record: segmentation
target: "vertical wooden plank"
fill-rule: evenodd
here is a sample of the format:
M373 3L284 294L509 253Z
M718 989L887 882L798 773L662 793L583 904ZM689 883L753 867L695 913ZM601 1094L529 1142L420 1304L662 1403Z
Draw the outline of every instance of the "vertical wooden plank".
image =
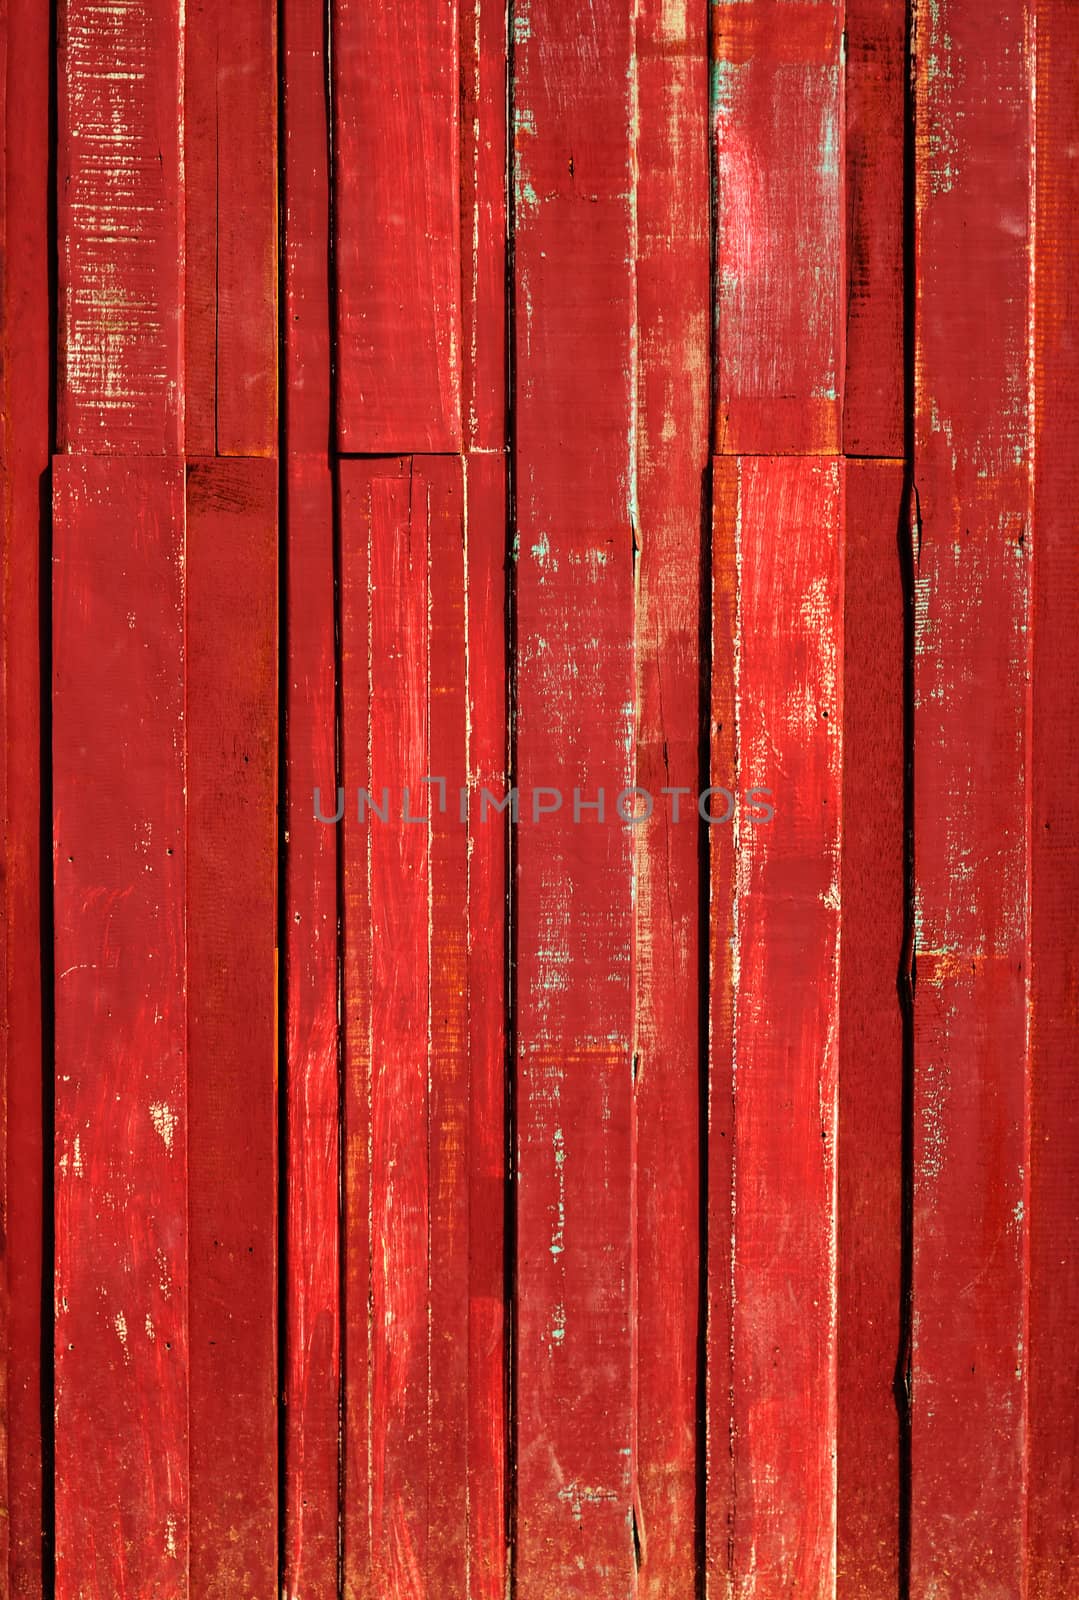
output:
M839 0L720 0L712 12L714 50L713 111L716 147L716 280L718 335L714 448L721 453L831 453L840 448L844 346L845 287L842 158L843 86L841 55L843 7Z
M285 583L283 601L286 683L285 1002L287 1010L286 1110L285 1373L284 1591L287 1600L336 1592L338 1568L339 1428L341 1349L339 1206L338 831L314 819L313 790L319 786L324 816L334 816L336 786L334 486L330 468L329 146L325 9L319 0L287 0L282 9L284 252Z
M205 462L188 467L186 600L188 848L187 853L189 1142L191 1590L209 1600L270 1595L277 1589L277 1394L276 799L277 728L276 529L277 473L275 462Z
M1029 1132L1029 788L1031 413L1032 6L1016 0L997 9L989 30L983 8L964 0L925 0L915 6L916 198L916 335L915 476L921 515L915 533L915 1063L911 1593L941 1600L982 1592L1026 1593Z
M507 30L508 8L499 0L463 0L460 10L461 44L461 153L462 345L463 437L470 451L502 450L506 444L506 292Z
M61 449L120 454L176 452L182 447L182 288L184 264L181 188L181 111L183 12L178 0L64 0L59 17L59 438Z
M1074 1376L1079 1330L1079 1285L1072 1267L1079 1245L1079 1117L1074 1084L1075 1022L1079 993L1073 913L1079 898L1079 817L1072 778L1079 741L1075 685L1079 680L1079 572L1074 524L1079 488L1072 439L1079 389L1079 356L1075 336L1079 304L1079 14L1062 0L1042 0L1037 9L1036 449L1035 512L1033 547L1034 611L1032 735L1031 1112L1029 1593L1032 1600L1049 1600L1066 1591L1079 1567L1079 1467Z
M345 918L346 1216L368 1219L358 1238L347 1230L344 1550L346 1595L376 1592L392 1597L425 1593L429 1554L432 1333L430 1316L432 959L431 838L427 812L429 764L429 526L426 487L407 462L341 464L350 493L342 499L344 765L381 806L387 790L386 817L353 818L358 849L345 837Z
M535 0L514 15L517 599L516 775L522 795L517 867L517 1590L521 1599L631 1596L637 1588L634 1543L635 1447L633 1141L633 848L631 830L614 812L616 799L635 782L633 535L635 522L634 399L634 5L597 8ZM607 821L592 809L574 811L574 792L591 805L605 788Z
M217 323L218 108L217 91L219 9L212 0L185 0L183 105L184 127L184 219L185 241L184 358L184 447L194 456L211 456L216 453Z
M698 1465L698 1354L700 1303L700 1007L691 1003L700 983L698 827L694 799L699 787L703 533L705 528L710 407L710 183L708 157L708 19L706 10L648 0L638 10L636 33L638 87L637 288L639 364L636 418L638 487L637 782L656 798L659 815L636 833L637 1069L639 1224L638 1280L640 1593L652 1600L690 1600L696 1594ZM678 823L662 790L683 789Z
M43 1499L41 1408L43 1169L42 1123L41 770L42 741L40 679L41 557L51 425L49 278L49 86L51 59L49 16L34 0L8 0L4 10L6 53L3 88L5 137L2 300L0 322L4 425L0 433L4 480L2 576L2 662L4 885L5 966L2 981L6 1190L3 1223L5 1377L7 1554L0 1581L13 1594L39 1594L42 1581Z
M904 0L846 0L845 15L846 358L843 415L843 448L849 456L900 457L904 454L904 196L906 68L906 8Z
M715 786L735 790L730 822L734 869L730 967L720 973L719 1006L713 1047L721 1080L729 1063L735 1142L731 1191L730 1354L716 1352L731 1384L731 1476L717 1490L727 1496L727 1541L713 1540L711 1582L741 1595L759 1591L827 1596L834 1592L836 1505L836 1113L837 1109L842 685L843 482L840 461L753 458L739 463L737 487L721 472L719 508L736 514L716 530L722 575L734 545L734 650L719 652L718 669L734 679L716 684L716 706L735 709L737 783L717 769ZM772 791L770 821L747 793L758 786ZM713 608L716 619L730 619L732 597L721 588ZM711 797L712 814L720 819L732 808L726 794ZM722 1236L715 1242L720 1265L727 1247Z
M419 0L409 7L372 7L361 0L342 0L333 13L335 247L337 267L337 434L342 451L371 453L453 451L461 444L461 291L458 0Z
M56 1114L56 1593L63 1600L123 1594L188 1594L187 1064L186 1060L184 630L184 475L181 463L62 458L54 464L54 763Z
M222 455L273 456L277 449L277 208L277 61L275 0L237 0L218 11L219 35L217 69L218 144L217 149L217 452Z
M894 1383L900 1348L903 1295L903 1029L897 989L904 924L904 611L898 537L903 510L904 470L901 462L848 461L846 475L843 676L844 682L841 987L840 993L838 1175L838 1479L837 1554L840 1592L882 1597L900 1592L900 1442Z
M505 1293L507 996L506 974L508 873L507 824L499 813L483 812L482 790L501 798L507 788L506 465L501 454L469 457L466 467L469 847L469 1053L470 1057L469 1188L469 1593L476 1600L504 1600L507 1580L507 1414Z

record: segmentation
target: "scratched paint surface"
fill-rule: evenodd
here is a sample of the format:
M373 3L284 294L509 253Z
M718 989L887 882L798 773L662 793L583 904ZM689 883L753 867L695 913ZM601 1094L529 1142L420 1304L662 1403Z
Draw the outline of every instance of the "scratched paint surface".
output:
M0 824L0 1595L89 1600L767 1600L1063 1600L1076 1568L1079 1137L1075 1119L1076 657L1079 573L1070 423L1076 410L1076 18L1069 0L512 0L283 0L0 0L0 496Z

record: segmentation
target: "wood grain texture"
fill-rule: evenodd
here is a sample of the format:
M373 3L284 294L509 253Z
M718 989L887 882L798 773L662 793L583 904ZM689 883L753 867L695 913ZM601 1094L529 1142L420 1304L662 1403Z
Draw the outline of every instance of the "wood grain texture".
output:
M185 892L184 575L184 470L179 462L60 458L54 465L53 737L56 991L55 1356L56 1594L64 1600L143 1594L187 1596L189 1507L188 1426L187 1085Z
M1072 1267L1079 1244L1079 1120L1073 1070L1079 977L1073 928L1079 892L1079 818L1072 781L1079 739L1075 686L1079 678L1079 567L1074 523L1079 487L1071 438L1079 395L1079 354L1075 333L1079 307L1079 21L1074 7L1050 0L1037 6L1037 225L1035 237L1036 330L1036 463L1033 543L1034 631L1032 668L1030 1318L1028 1577L1030 1600L1052 1600L1067 1590L1079 1565L1079 1450L1074 1375L1079 1344L1079 1285Z
M462 385L463 437L470 451L504 449L507 442L506 304L507 207L507 7L498 0L464 0L460 7L461 69L460 151L462 291Z
M182 381L184 263L181 130L183 38L180 0L64 0L59 11L59 360L58 429L61 448L122 455L175 452L182 447L183 410Z
M637 15L638 156L636 281L639 353L636 418L638 531L636 647L637 687L636 780L658 800L657 816L636 832L638 1302L640 1594L652 1600L688 1600L696 1594L698 1457L704 1443L697 1416L700 1321L700 1008L691 1004L701 979L699 833L694 801L700 768L702 542L705 534L710 402L710 285L707 15L703 9L648 2ZM678 823L663 789L683 789Z
M2 1423L6 1470L0 1588L14 1595L39 1593L42 1573L43 1503L41 1400L42 1298L44 1184L42 1049L42 748L40 631L42 596L42 549L50 442L49 171L49 18L33 0L9 0L3 8L2 124L5 137L3 172L3 268L0 277L0 366L4 421L0 433L2 509L0 688L3 812L3 964L0 993L5 1189L2 1223L3 1353Z
M273 461L210 461L188 464L186 594L188 843L186 901L188 966L188 1213L190 1353L191 1592L208 1600L256 1600L277 1590L277 1081L276 1064L277 466Z
M461 295L460 63L458 0L419 0L409 7L371 6L362 0L338 0L333 11L334 200L337 298L337 443L343 451L370 453L454 451L461 445Z
M904 894L904 608L898 539L904 508L904 471L901 463L864 460L846 464L843 672L844 685L841 975L839 1029L838 1222L838 1474L837 1553L839 1593L882 1597L899 1593L901 1472L899 1419L894 1388L901 1343L903 1296L903 1028L897 986L902 956Z
M831 453L840 448L844 366L843 79L841 60L843 6L834 0L723 0L712 11L716 216L717 364L716 368L715 449L721 453Z
M721 949L713 1026L716 1132L723 1138L733 1117L734 1148L728 1212L717 1209L716 1266L722 1272L729 1251L730 1281L715 1298L729 1301L729 1323L714 1323L715 1372L730 1384L729 1429L712 1431L717 1521L726 1520L727 1539L712 1539L709 1584L734 1594L833 1594L835 1580L836 1474L836 1168L842 727L843 465L837 459L757 458L717 464L716 566L725 580L715 595L713 617L734 627L732 637L717 640L714 721L735 715L735 784L728 770L714 772L713 784L736 792L731 822L716 822L716 851L733 851L733 912L729 962ZM746 792L758 786L771 791L772 820L749 803ZM719 818L733 808L725 796L715 795L711 811Z
M270 456L276 450L277 330L277 99L276 8L266 0L243 0L226 8L194 0L185 6L184 111L184 168L186 259L185 366L187 451L194 455Z
M341 1364L340 1121L338 874L338 831L315 820L313 798L318 786L324 815L332 816L338 781L335 682L336 623L334 479L329 457L331 425L329 230L330 187L325 8L318 0L287 0L281 11L284 319L282 404L285 454L285 562L283 599L286 739L285 758L284 1004L286 1008L286 1168L285 1277L283 1579L286 1600L335 1592L338 1572Z
M536 0L514 21L514 139L516 362L516 776L524 802L517 841L516 1585L521 1600L582 1600L599 1589L612 1600L635 1593L634 1175L633 830L614 813L615 799L635 781L635 697L633 561L636 464L634 458L634 7L627 3L598 8ZM602 786L609 812L574 811L574 791L593 805ZM565 796L558 812L549 792Z
M904 192L906 65L906 7L902 0L848 0L845 9L845 76L846 354L843 411L843 449L850 455L900 458L904 453Z
M982 8L961 0L915 7L916 223L915 478L921 515L914 533L915 589L915 1058L911 1592L916 1600L1026 1591L1029 1184L1029 712L1031 628L1031 276L1033 7L1016 2L997 9L991 31Z

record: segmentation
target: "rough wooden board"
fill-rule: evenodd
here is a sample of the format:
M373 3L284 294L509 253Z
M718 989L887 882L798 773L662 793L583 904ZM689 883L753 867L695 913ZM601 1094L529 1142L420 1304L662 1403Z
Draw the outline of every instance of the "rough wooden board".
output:
M1062 0L1044 0L1037 6L1037 40L1036 419L1035 513L1033 531L1034 635L1032 663L1030 1325L1028 1576L1030 1600L1053 1600L1068 1589L1079 1566L1079 1439L1074 1378L1079 1337L1079 1283L1073 1266L1079 1246L1079 1115L1074 1072L1077 1003L1075 908L1079 900L1079 821L1073 780L1079 743L1075 684L1079 681L1079 574L1075 525L1079 491L1072 432L1079 393L1079 352L1076 345L1079 280L1079 15Z
M899 1592L901 1479L900 1420L894 1388L903 1331L903 1151L904 1083L903 1028L898 989L904 927L904 606L898 532L905 507L903 464L865 460L846 463L843 665L844 697L841 986L839 1020L838 1227L838 1459L837 1571L840 1592L884 1597Z
M53 742L56 990L55 1345L56 1594L62 1600L111 1600L116 1594L188 1594L187 1044L185 919L184 554L184 470L179 462L59 458L54 466Z
M208 1600L254 1600L277 1590L277 1074L276 1069L277 467L274 461L213 460L187 463L186 633L188 1056L188 1210L190 1367L191 1592Z
M516 866L517 1217L516 1320L516 1585L521 1600L584 1600L599 1589L612 1600L635 1592L635 1463L633 1101L633 887L631 830L613 814L614 799L635 780L633 533L635 519L634 400L634 7L623 2L600 9L536 0L514 23L514 139L516 362L516 777L523 797ZM607 790L608 821L590 809L574 819L573 790L592 803L600 786ZM536 791L558 788L565 794L562 810L534 818Z
M3 11L6 51L4 67L3 263L0 332L4 425L0 432L4 486L2 518L2 733L5 963L0 990L6 1182L3 1218L3 1424L6 1437L5 1554L0 1576L12 1594L36 1594L42 1582L43 1512L41 1394L44 1155L42 1143L42 891L40 627L42 530L46 505L50 431L49 218L49 18L36 0L9 0Z
M837 0L722 0L712 8L713 70L712 108L715 142L717 331L715 447L719 453L831 453L840 448L844 359L845 290L843 192L842 4Z
M372 7L363 0L338 0L333 13L334 202L337 298L337 444L343 451L369 453L453 451L461 445L461 198L459 116L460 75L458 0L419 0L407 7Z
M972 0L926 0L915 7L916 217L915 477L921 520L913 535L916 608L914 738L915 828L914 1189L911 1593L951 1600L981 1592L1023 1593L1026 1582L1029 1143L1029 716L1031 628L1031 271L1033 7L1016 0L995 10L993 28Z
M904 455L905 435L904 396L904 190L906 67L906 6L903 0L846 0L845 41L846 356L843 413L843 448L849 455L896 458Z
M507 195L507 6L500 0L464 0L460 7L461 55L460 169L461 189L463 436L471 451L504 450L507 440L506 310Z
M705 1442L699 1422L701 1007L692 1003L701 982L699 831L695 805L701 762L702 589L709 449L710 311L707 11L649 0L638 11L636 35L638 85L637 296L639 355L637 398L637 779L658 801L657 816L636 835L638 1299L640 1594L650 1600L689 1600L696 1595L698 1460ZM678 824L660 791L673 786L685 790Z
M64 0L59 12L59 314L58 429L61 448L122 455L175 452L183 447L183 299L184 265L181 129L183 38L180 0Z
M726 1518L728 1540L713 1540L709 1581L745 1595L757 1590L828 1595L835 1586L836 1459L836 1158L842 726L843 463L835 459L752 458L739 463L736 494L727 469L718 465L719 509L736 514L715 529L720 573L729 572L733 544L734 646L716 651L721 676L715 687L717 710L736 715L736 783L717 771L713 781L735 795L712 797L718 816L734 809L723 844L734 853L731 963L721 971L713 1045L722 1085L724 1059L729 1060L734 1144L728 1243L721 1230L714 1244L720 1271L730 1249L729 1357L723 1352L724 1322L715 1327L717 1373L730 1381L729 1433L713 1432L715 1451L731 1451L730 1478L718 1473L715 1490ZM759 786L771 791L775 818L756 822L746 793ZM713 601L715 618L731 617L729 580ZM718 1133L724 1136L725 1107L717 1095Z

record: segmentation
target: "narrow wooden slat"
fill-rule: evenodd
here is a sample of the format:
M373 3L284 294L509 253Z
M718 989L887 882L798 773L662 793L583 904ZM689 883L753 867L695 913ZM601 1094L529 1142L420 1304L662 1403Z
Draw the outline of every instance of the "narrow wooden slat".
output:
M658 800L658 817L637 832L637 1063L639 1234L638 1262L640 1593L652 1600L689 1600L696 1595L698 1464L698 1347L700 1307L700 1007L691 1002L700 982L698 829L695 804L700 768L702 545L709 452L710 312L707 13L647 0L637 16L638 96L637 282L639 361L637 402L638 544L637 696L637 781ZM678 824L663 789L683 788Z
M873 457L901 457L904 452L904 169L906 74L906 7L902 0L847 0L845 11L846 358L843 415L843 449L849 454Z
M714 51L713 111L716 149L716 277L718 341L715 447L721 453L830 453L840 449L845 298L842 155L843 134L841 44L843 6L835 0L720 0L712 12Z
M508 870L506 824L495 813L480 814L483 787L502 797L507 783L506 567L507 563L506 465L501 455L482 455L467 460L467 612L469 775L469 1052L470 1056L469 1193L469 1593L476 1600L504 1600L507 1578L507 1422L505 1268L507 914Z
M284 421L285 497L284 666L286 674L286 811L284 992L287 1011L285 1256L284 1591L287 1600L336 1592L338 1564L339 1436L341 1345L339 1206L338 831L314 820L313 791L319 786L324 815L333 816L336 786L334 485L327 453L330 445L329 164L325 9L319 0L287 0L281 11L283 92Z
M176 452L182 442L182 288L184 273L181 196L181 93L183 52L182 5L170 0L65 0L59 16L59 292L60 314L58 425L61 448L120 454Z
M713 1515L728 1536L711 1542L710 1584L736 1592L832 1594L835 1581L836 1471L836 1113L837 1107L842 684L843 481L839 460L754 459L730 468L719 462L715 570L725 577L712 606L717 625L734 618L733 648L718 634L714 721L736 716L736 783L724 769L715 771L715 785L734 791L735 815L715 850L734 852L730 965L721 950L713 1025L714 1136L730 1133L724 1098L733 1099L734 1152L730 1210L716 1218L733 1236L708 1242L710 1268L730 1271L731 1321L713 1326L714 1369L731 1383L728 1432L712 1429L713 1460L730 1451L730 1475L720 1471L709 1489L721 1500ZM771 789L774 819L759 821L748 790ZM714 795L711 806L719 818L732 808L725 795Z
M184 447L194 456L211 456L216 453L217 319L218 117L217 86L219 7L211 0L185 0L184 53L184 219L185 241L184 360L185 393Z
M276 677L276 464L268 461L204 462L188 466L186 591L188 844L187 853L189 1148L188 1162L190 1379L191 1591L207 1600L274 1594L277 1588L277 1350L276 839L277 692Z
M916 334L915 471L921 519L915 533L915 1059L911 1594L951 1600L981 1592L1026 1592L1029 1137L1029 731L1031 440L1030 306L1032 169L1033 7L1018 0L995 9L992 29L972 0L921 1L915 6L916 211Z
M633 649L634 403L634 7L628 3L596 8L538 0L515 22L514 151L516 285L516 775L523 797L517 859L517 961L516 1584L520 1600L632 1595L637 1587L634 1536L635 1454L633 1135L633 897L631 829L613 813L617 796L634 782L635 678ZM591 810L574 817L574 790L593 803L605 788L608 820ZM563 791L562 808L534 819L534 802L554 806L545 789Z
M900 1352L903 1297L903 1034L897 987L904 923L904 609L898 539L903 508L904 472L900 462L863 461L847 463L845 543L842 914L839 1062L838 1235L838 1479L837 1552L840 1593L883 1597L900 1592L900 1436L894 1382Z
M507 7L498 0L463 0L460 9L461 49L461 147L462 351L463 437L470 450L503 449L506 444L506 311Z
M218 11L219 34L217 68L218 141L217 146L217 452L222 455L272 456L277 450L277 282L277 60L275 0L235 0Z
M1079 1447L1074 1376L1079 1345L1079 1286L1073 1266L1079 1246L1079 1117L1074 1076L1076 999L1079 989L1073 928L1079 895L1079 815L1073 779L1079 742L1075 685L1079 680L1079 570L1074 526L1079 487L1072 437L1079 394L1079 352L1075 337L1079 304L1079 13L1063 0L1041 0L1037 8L1036 448L1035 513L1033 540L1034 616L1032 733L1031 1106L1030 1213L1029 1600L1051 1600L1067 1591L1079 1566Z
M6 1559L0 1571L0 1586L14 1595L36 1595L42 1584L43 1488L41 1407L43 1176L42 1118L41 757L40 633L41 615L41 528L46 505L50 426L49 223L49 17L34 0L8 0L4 10L6 57L4 69L3 267L0 324L4 425L0 433L4 480L2 577L3 817L5 864L2 916L6 949L0 1001L4 1014L3 1079L6 1181L2 1238L5 1285L3 1410L6 1427Z
M459 133L459 79L458 0L419 0L409 7L372 7L361 0L343 0L334 9L333 77L334 81L338 445L349 452L454 451L461 443L461 281Z
M186 1064L184 630L184 473L179 463L96 458L59 459L54 466L54 762L56 1114L56 1592L61 1600L102 1600L120 1594L188 1595L187 1073Z

